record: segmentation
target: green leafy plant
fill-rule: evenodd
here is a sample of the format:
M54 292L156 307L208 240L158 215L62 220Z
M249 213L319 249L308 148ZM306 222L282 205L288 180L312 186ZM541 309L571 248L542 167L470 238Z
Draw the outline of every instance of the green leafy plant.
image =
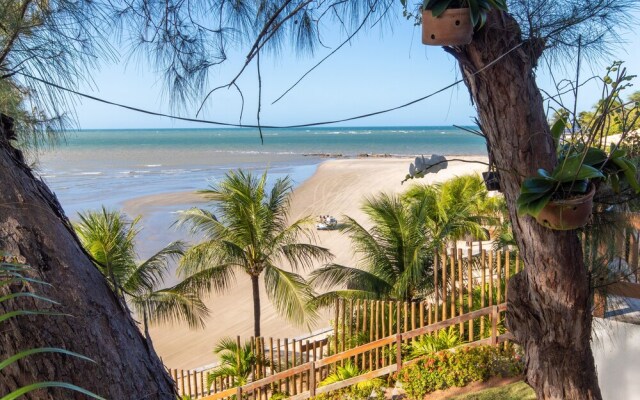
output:
M561 147L557 166L550 173L544 169L538 169L538 176L527 178L523 183L517 203L519 213L532 215L536 217L545 206L552 200L565 199L574 196L587 193L590 188L590 181L595 184L604 183L609 184L615 192L620 192L621 183L626 183L636 192L640 192L640 188L636 176L637 171L635 164L626 158L626 152L613 146L608 154L603 150L598 148L567 144Z
M241 386L246 384L250 381L255 365L259 362L257 357L251 348L251 342L247 341L239 346L234 339L228 337L221 339L215 347L214 352L220 361L220 365L216 368L208 375L207 384L209 387L217 378L232 378L232 386ZM261 361L266 362L266 360Z
M396 376L397 380L401 382L404 389L410 399L421 399L429 393L451 387L462 387L474 381L484 381L495 376L507 377L521 375L524 367L518 348L513 345L507 346L494 346L466 347L454 352L450 351L444 351L430 355L402 369Z
M448 329L443 329L439 331L434 335L426 335L422 337L417 341L411 344L410 355L411 358L417 358L455 347L461 344L462 341L455 326L452 326Z
M635 77L626 74L626 69L621 68L621 62L614 62L602 79L604 96L599 102L598 117L584 126L580 116L571 115L567 108L562 108L556 112L550 129L558 155L558 160L554 169L550 172L544 169L538 169L538 176L528 178L523 182L517 204L519 213L537 217L544 207L552 200L565 199L584 194L591 189L590 182L598 186L602 184L609 185L615 193L619 193L623 183L639 194L640 188L636 176L636 165L626 156L626 151L621 148L622 140L628 133L627 129L637 122L637 113L623 120L620 126L622 130L620 142L611 145L608 152L604 150L606 142L602 140L610 124L608 120L621 110L620 92L631 86L630 80ZM563 136L569 127L572 134L563 140ZM619 116L613 119L620 120Z
M380 379L371 379L356 384L344 389L338 390L328 394L324 394L316 397L316 399L349 399L354 400L363 399L367 399L374 394L376 398L383 398L383 393L382 388L385 382ZM325 378L319 385L320 387L329 385L359 376L366 372L361 370L349 360L342 366L337 366L336 370Z
M10 309L9 304L26 298L45 303L54 304L59 303L30 291L27 285L31 287L48 286L46 282L31 278L26 275L29 267L6 256L0 256L0 288L7 287L21 288L0 296L0 308L4 310ZM0 400L11 400L19 398L26 394L40 389L53 388L65 389L81 393L91 398L98 399L104 399L89 391L71 383L56 381L43 381L29 384L16 389L0 398ZM39 348L26 349L0 361L0 372L8 366L18 361L37 354L59 354L77 358L89 362L94 361L80 354L65 349L54 347L41 347ZM66 316L61 313L31 309L17 308L16 310L0 312L0 324L12 318L17 318L27 316Z
M74 227L84 247L92 257L97 267L106 277L115 294L126 301L142 319L145 336L150 341L149 324L162 323L186 322L191 328L204 328L204 319L210 312L195 289L186 284L180 283L171 287L164 287L163 283L169 274L171 263L184 254L184 246L182 242L171 243L144 261L139 262L136 250L136 238L140 231L137 227L138 219L130 220L122 213L102 207L100 211L88 211L79 214L79 221Z
M517 202L518 212L521 214L528 214L536 218L545 206L552 200L566 199L586 193L590 188L589 184L591 179L604 179L605 177L602 172L595 168L584 163L580 153L575 153L562 160L559 161L557 166L550 172L542 168L538 170L538 176L526 178L521 187L521 192Z
M438 17L444 13L447 9L454 8L470 8L471 20L473 26L482 27L486 21L487 13L493 9L505 11L507 10L507 5L506 0L424 0L423 5L423 10L431 10L434 17Z
M180 213L177 225L189 227L192 233L202 235L203 241L189 248L180 262L179 271L184 278L184 285L202 292L224 292L232 286L237 273L244 273L250 277L252 284L252 295L254 303L254 337L260 337L260 306L259 279L263 276L267 297L279 313L296 325L308 324L317 317L317 311L312 307L313 291L299 271L313 268L316 262L323 263L331 259L333 254L327 249L313 244L315 237L310 227L312 220L309 216L294 220L289 219L290 197L293 185L291 178L287 177L277 179L269 191L267 184L267 172L258 175L238 170L227 173L223 179L202 191L216 206L216 214L205 209L193 208ZM281 268L285 261L289 268Z

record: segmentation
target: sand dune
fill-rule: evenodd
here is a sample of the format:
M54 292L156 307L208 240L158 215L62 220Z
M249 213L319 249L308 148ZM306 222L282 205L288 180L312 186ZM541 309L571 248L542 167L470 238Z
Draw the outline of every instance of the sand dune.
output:
M295 189L292 199L291 218L297 218L306 215L330 214L339 218L347 214L366 225L363 213L359 209L364 198L383 191L391 193L404 191L412 182L400 184L408 170L410 158L376 158L372 159L354 159L330 160L321 164L313 176ZM168 326L154 327L151 331L154 346L167 366L171 368L196 368L216 361L211 349L221 337L239 335L246 338L252 335L252 302L250 281L246 276L238 275L236 284L228 293L212 295L206 301L212 312L203 330L193 330L180 326ZM262 334L266 337L282 338L299 336L328 325L328 317L324 316L320 323L310 328L294 327L278 316L268 300L263 286L261 292ZM192 193L148 196L128 201L124 204L125 211L132 215L144 214L145 209L170 205L184 205L185 208L202 200ZM337 231L317 231L317 243L328 248L335 254L335 262L353 266L355 258L350 248L349 240ZM483 171L487 168L481 164L450 162L447 169L418 181L422 183L442 181L454 176ZM486 162L486 157L463 157L468 160Z

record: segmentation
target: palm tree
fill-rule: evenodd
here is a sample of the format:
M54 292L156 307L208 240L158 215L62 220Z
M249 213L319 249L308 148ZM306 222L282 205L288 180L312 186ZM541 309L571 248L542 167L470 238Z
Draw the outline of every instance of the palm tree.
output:
M254 336L260 336L260 307L259 276L263 276L268 298L272 301L277 311L296 324L301 324L315 316L310 304L314 294L306 281L297 273L300 268L305 269L311 267L315 261L327 262L332 256L329 250L312 244L314 236L309 227L312 218L305 217L288 224L289 200L293 182L287 177L276 180L271 191L267 191L267 173L258 176L239 170L230 172L220 182L201 192L215 203L217 215L207 210L195 208L182 212L177 220L178 225L188 225L193 233L204 235L204 240L190 248L181 260L180 269L187 283L198 290L223 292L231 286L237 272L247 273L251 278L254 312ZM289 271L279 266L286 261L293 270ZM299 239L306 239L307 243L302 243Z
M170 262L184 253L182 242L173 242L141 263L136 262L135 239L139 231L136 226L140 218L130 221L121 212L108 210L103 207L100 211L91 211L79 214L80 222L75 225L75 229L84 247L92 257L97 268L106 276L116 295L130 305L143 319L143 325L146 338L150 340L148 328L150 323L185 321L192 327L202 327L208 310L198 295L187 286L181 283L169 288L159 288L169 270Z
M240 344L231 338L227 337L221 339L219 343L215 346L214 351L220 361L220 365L217 367L208 375L207 382L208 388L217 378L226 378L230 377L232 380L232 386L241 386L248 383L258 359L251 348L251 342L247 340L244 344Z
M351 217L345 217L346 222L340 230L350 236L355 250L360 257L357 268L331 264L311 272L312 282L319 287L332 287L346 284L346 289L333 291L319 296L316 301L320 305L327 305L334 297L386 298L400 300L414 299L432 285L433 250L425 235L426 208L423 203L409 204L396 195L381 194L376 197L366 199L362 209L373 223L373 227L368 230Z
M448 242L462 239L469 234L478 238L486 238L487 234L481 225L488 223L493 223L496 215L499 211L499 200L489 196L481 178L476 175L468 175L453 178L445 182L431 185L414 185L404 194L404 199L412 203L420 204L425 208L424 215L426 216L425 227L428 233L429 240L433 243L434 247L442 249Z

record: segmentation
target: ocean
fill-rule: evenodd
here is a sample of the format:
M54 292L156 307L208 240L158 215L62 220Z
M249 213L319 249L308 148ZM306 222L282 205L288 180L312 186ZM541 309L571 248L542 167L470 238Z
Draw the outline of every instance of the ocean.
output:
M80 211L97 209L103 206L120 209L126 201L152 195L192 191L206 188L211 181L220 178L230 170L238 168L252 169L261 172L268 168L270 181L289 174L296 185L311 177L319 163L328 158L353 157L372 155L414 156L422 154L467 155L486 155L486 150L483 138L456 128L436 126L432 127L383 127L284 129L263 129L263 143L256 129L156 129L134 130L88 130L68 132L63 143L40 155L36 171L55 193L69 217L74 220ZM169 227L167 214L176 212L176 207L149 211L145 225L158 229Z

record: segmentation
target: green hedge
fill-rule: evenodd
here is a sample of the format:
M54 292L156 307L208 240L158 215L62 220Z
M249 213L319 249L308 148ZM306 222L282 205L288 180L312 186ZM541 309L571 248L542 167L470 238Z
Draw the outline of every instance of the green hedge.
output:
M519 349L512 345L506 346L493 346L465 347L454 352L444 351L422 358L414 364L407 366L397 373L397 380L401 382L410 399L421 399L427 394L436 390L440 390L455 386L462 387L474 381L484 381L495 376L507 377L520 375L523 371L523 364L519 353Z

